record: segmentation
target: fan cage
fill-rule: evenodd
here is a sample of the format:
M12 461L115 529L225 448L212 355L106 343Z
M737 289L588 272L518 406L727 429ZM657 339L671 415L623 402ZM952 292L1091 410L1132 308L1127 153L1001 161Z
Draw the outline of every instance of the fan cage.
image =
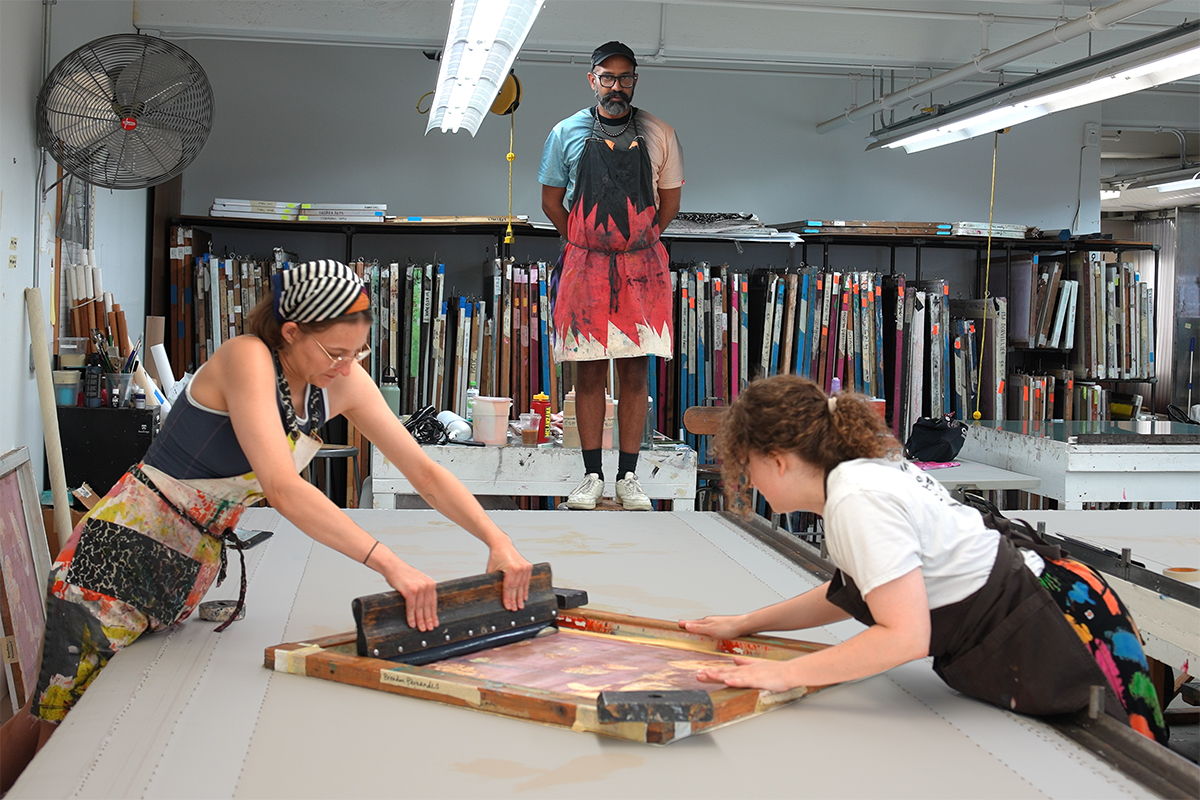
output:
M91 41L66 56L49 74L37 98L38 141L67 172L98 186L116 189L136 189L156 185L179 175L196 158L207 139L213 122L214 100L211 85L201 65L185 50L162 39L139 34L118 34Z

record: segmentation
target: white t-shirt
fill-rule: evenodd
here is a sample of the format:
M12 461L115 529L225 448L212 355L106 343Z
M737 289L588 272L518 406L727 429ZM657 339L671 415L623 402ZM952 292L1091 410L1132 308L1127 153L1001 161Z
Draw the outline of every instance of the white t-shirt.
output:
M984 586L996 559L1000 533L985 526L979 512L954 500L938 482L909 462L878 459L858 459L839 464L828 476L824 514L826 543L832 561L853 579L863 596L919 567L922 569L930 610L961 601ZM1021 550L1028 567L1039 576L1045 565L1041 558L1031 551Z

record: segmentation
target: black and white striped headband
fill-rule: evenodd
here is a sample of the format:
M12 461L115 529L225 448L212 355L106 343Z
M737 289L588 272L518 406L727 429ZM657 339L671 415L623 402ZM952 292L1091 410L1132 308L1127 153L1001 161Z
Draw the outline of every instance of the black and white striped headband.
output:
M370 308L370 301L364 284L355 271L339 261L320 260L303 263L281 271L273 277L275 312L278 320L302 323L321 322Z

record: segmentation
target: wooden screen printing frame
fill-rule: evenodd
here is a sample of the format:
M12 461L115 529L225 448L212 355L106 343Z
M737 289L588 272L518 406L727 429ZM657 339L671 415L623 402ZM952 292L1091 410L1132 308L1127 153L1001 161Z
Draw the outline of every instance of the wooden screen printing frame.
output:
M0 496L5 500L0 518L0 536L4 539L3 556L0 560L0 648L3 654L5 694L14 711L22 707L34 690L39 657L45 626L45 593L51 566L51 558L41 515L40 498L35 481L28 448L23 446L0 455Z
M304 642L288 643L266 648L264 666L275 671L307 676L440 702L504 716L644 743L664 744L769 711L802 698L824 687L800 687L780 693L716 686L708 691L714 708L711 721L671 722L600 722L595 698L460 675L438 669L438 662L421 667L381 659L356 655L356 630ZM703 653L742 655L784 661L822 649L829 645L758 635L729 640L688 633L674 622L594 610L578 608L558 611L557 624L563 634L576 631L633 643Z

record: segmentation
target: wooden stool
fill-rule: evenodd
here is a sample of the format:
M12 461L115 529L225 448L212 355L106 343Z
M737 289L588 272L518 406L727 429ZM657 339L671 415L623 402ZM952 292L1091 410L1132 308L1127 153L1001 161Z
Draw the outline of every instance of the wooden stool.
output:
M720 466L714 463L698 464L697 475L696 510L723 510L723 487L721 483L722 472ZM683 420L685 429L690 433L702 436L714 435L718 430L729 407L723 406L692 406L685 410Z

